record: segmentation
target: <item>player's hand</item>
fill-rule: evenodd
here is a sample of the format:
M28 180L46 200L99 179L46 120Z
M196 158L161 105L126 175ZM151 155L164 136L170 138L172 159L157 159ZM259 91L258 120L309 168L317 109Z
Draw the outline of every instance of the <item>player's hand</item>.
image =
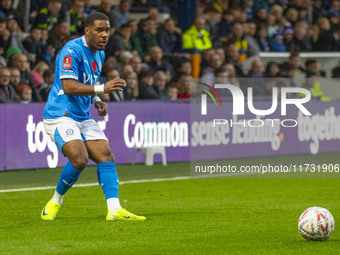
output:
M107 111L108 107L107 106L104 102L100 101L97 101L95 104L95 108L98 109L98 115L101 116L105 116L107 115Z
M125 80L118 78L111 80L105 83L104 86L104 93L110 93L114 91L120 91L124 90L120 87L126 87L126 84Z

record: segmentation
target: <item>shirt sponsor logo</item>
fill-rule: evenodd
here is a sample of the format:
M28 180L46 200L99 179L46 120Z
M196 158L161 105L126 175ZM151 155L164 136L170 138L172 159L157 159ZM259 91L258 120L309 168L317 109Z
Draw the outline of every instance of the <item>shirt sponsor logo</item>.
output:
M65 56L63 62L63 68L71 68L72 66L72 56Z

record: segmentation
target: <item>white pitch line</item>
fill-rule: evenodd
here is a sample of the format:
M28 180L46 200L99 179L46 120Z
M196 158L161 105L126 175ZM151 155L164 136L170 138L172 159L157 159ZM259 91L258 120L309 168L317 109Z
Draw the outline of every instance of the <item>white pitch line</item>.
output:
M122 181L119 182L119 185L130 184L140 183L159 182L170 181L183 180L194 179L209 178L228 177L239 176L249 174L255 174L253 173L232 173L227 175L223 174L202 175L190 176L181 176L166 178L143 179L138 180ZM0 193L19 192L30 191L55 189L57 187L55 186L44 186L42 187L31 187L14 189L10 189L0 190ZM88 187L100 185L96 181L96 183L92 183L76 184L71 187Z
M128 184L141 183L156 182L171 181L180 180L184 180L192 178L196 178L195 177L185 176L179 176L177 177L165 178L145 179L136 180L124 181L119 182L120 185ZM26 188L10 189L0 190L0 193L17 192L31 191L44 190L56 189L56 186L46 186L44 187L30 187ZM97 183L93 183L77 184L73 185L73 189L75 187L83 187L98 186L100 185L96 182Z

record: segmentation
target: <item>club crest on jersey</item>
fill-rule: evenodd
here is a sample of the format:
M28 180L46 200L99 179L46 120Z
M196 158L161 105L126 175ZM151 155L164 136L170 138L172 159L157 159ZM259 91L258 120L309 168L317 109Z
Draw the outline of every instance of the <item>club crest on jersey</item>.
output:
M91 65L92 66L92 70L94 71L98 71L97 70L96 62L94 60Z
M73 129L67 129L66 132L67 135L72 135L74 133Z
M63 62L63 68L71 68L72 66L72 56L65 56Z

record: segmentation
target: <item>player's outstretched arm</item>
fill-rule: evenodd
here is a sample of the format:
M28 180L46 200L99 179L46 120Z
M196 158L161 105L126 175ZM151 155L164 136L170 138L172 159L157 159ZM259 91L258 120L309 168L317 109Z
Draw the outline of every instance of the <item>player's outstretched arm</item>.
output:
M122 87L126 87L126 82L121 79L117 78L107 82L103 85L99 85L91 86L81 83L80 83L73 79L62 79L62 85L64 93L64 94L69 95L83 96L94 95L104 93L110 93L114 91L122 91ZM99 90L102 92L95 91L95 86L104 86Z

